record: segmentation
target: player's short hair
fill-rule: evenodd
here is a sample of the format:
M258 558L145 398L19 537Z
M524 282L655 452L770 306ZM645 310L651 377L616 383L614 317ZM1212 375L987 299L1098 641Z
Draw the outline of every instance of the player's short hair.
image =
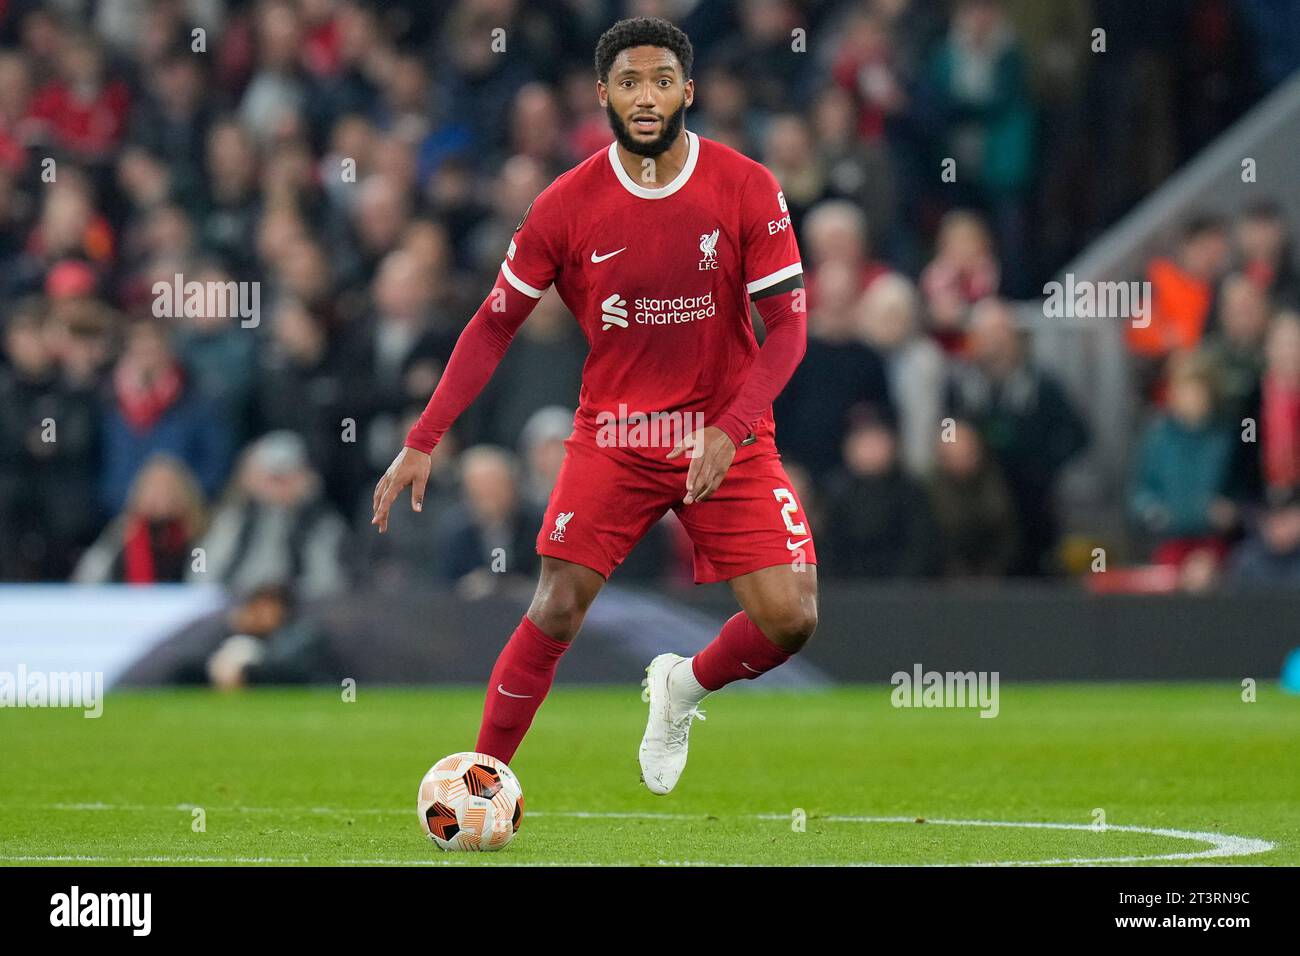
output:
M619 53L626 49L639 46L654 46L668 49L675 55L681 66L684 80L690 78L693 62L693 47L687 35L680 29L664 19L653 17L640 17L620 20L603 33L595 48L595 67L598 79L603 82L607 80L612 63Z

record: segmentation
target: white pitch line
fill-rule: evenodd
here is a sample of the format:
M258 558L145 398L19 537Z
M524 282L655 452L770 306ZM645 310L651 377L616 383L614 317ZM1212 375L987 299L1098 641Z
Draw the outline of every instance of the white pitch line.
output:
M1210 832L1111 824L1099 828L1091 824L947 819L927 819L923 825L1133 833L1209 843L1204 850L1150 855L940 864L928 866L1026 866L1085 865L1199 860L1256 855L1274 850L1275 844L1266 840ZM292 858L19 856L0 856L0 862L41 862L298 864L311 862L307 857ZM240 807L206 808L210 812L352 815L373 814L408 816L411 811L379 808L351 809L320 807ZM643 812L531 811L529 817L550 817L603 819L704 820L710 815ZM30 809L169 812L194 810L197 804L179 804L174 806L118 805L102 803L59 803ZM339 865L414 866L471 864L477 857L469 856L462 859L432 860L343 860ZM831 823L915 823L916 817L831 815L812 818ZM522 862L501 864L515 866L605 865L610 866L645 865L641 862L622 863ZM682 866L744 866L752 864L657 860L657 865ZM788 814L748 814L741 818L772 821L790 819ZM881 864L862 862L842 864L811 864L839 866L876 866Z

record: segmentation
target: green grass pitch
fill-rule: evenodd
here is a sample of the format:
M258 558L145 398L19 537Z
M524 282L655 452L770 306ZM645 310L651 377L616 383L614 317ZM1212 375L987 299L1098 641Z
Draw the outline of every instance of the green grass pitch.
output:
M1129 860L1162 864L1300 865L1300 700L1264 683L1251 704L1234 684L1004 685L998 718L981 719L976 710L894 709L887 685L847 687L821 693L719 693L705 702L707 721L694 726L689 767L673 795L653 797L638 782L636 753L646 713L637 688L556 688L512 765L524 786L527 813L512 845L496 854L445 854L421 835L414 808L417 785L426 768L446 753L472 749L481 705L481 689L359 689L355 703L328 689L258 691L226 696L202 691L109 694L100 720L67 710L0 710L0 864L50 863L557 864L945 864ZM1219 834L1217 842L1154 830ZM203 807L206 829L195 833L193 807ZM1106 829L1093 827L1097 808L1105 813Z

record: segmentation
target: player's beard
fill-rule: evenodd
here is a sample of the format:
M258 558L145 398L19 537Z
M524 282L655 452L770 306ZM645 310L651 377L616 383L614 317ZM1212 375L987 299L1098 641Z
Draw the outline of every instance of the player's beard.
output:
M628 151L635 154L650 157L659 156L670 148L682 131L686 106L684 100L680 108L665 119L662 133L653 140L646 142L635 139L622 119L615 111L611 102L607 102L606 110L611 127L619 144Z

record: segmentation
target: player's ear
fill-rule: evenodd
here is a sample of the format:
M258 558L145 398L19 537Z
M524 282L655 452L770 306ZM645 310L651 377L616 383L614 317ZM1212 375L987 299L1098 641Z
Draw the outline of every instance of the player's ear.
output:
M602 108L606 108L608 100L607 84L600 80L596 80L596 89L598 101Z
M693 78L687 80L684 89L684 106L689 107L693 104L694 87L694 83Z

